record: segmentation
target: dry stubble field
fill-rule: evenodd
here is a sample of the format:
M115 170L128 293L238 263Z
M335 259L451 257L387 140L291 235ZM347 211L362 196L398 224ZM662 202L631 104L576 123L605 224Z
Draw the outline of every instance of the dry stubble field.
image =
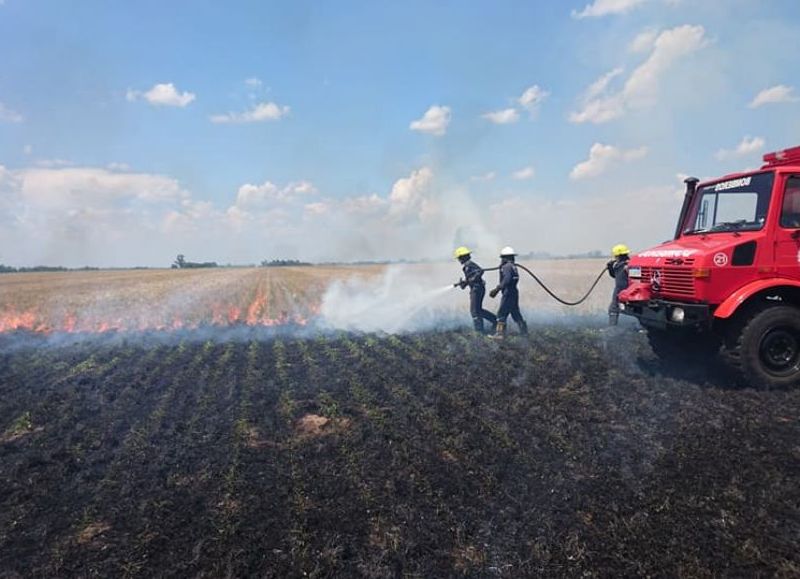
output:
M168 330L212 326L254 326L305 325L319 320L322 297L329 284L336 280L367 279L358 290L363 297L382 284L387 268L383 266L343 267L313 267L259 268L233 268L202 270L150 270L9 274L0 276L0 332L24 330L42 333ZM605 263L601 260L556 260L528 263L558 292L571 299L581 296ZM458 264L448 264L399 266L396 283L403 285L385 297L385 301L407 299L403 292L419 293L456 281L461 273ZM530 312L559 317L604 311L612 283L606 278L585 306L572 310L557 306L523 271L521 305ZM468 316L467 295L454 291L434 305L444 313L465 312ZM487 272L488 288L496 283L497 272ZM498 303L487 298L485 307L496 308Z
M667 369L654 358L641 335L630 326L601 332L607 285L580 316L568 317L546 304L528 281L523 287L523 307L535 322L531 336L494 344L462 327L391 335L325 330L314 325L322 287L348 269L115 272L0 277L0 307L36 318L36 325L0 332L0 577L448 577L799 576L800 572L800 392L739 389L712 366ZM562 262L537 266L545 280L574 297L591 281L599 265ZM457 267L425 266L421 278L440 285L457 278ZM62 319L74 319L75 336L51 335ZM464 308L465 293L447 294L449 308ZM353 270L379 281L379 268Z

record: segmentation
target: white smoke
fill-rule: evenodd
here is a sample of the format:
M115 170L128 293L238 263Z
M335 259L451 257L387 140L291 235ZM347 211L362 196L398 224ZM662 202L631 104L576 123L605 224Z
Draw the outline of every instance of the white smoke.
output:
M452 284L442 285L442 280L419 268L404 266L390 266L379 279L356 276L333 282L327 289L323 297L321 309L322 325L337 329L353 331L397 333L418 331L435 328L443 323L453 324L457 318L453 295L456 291Z

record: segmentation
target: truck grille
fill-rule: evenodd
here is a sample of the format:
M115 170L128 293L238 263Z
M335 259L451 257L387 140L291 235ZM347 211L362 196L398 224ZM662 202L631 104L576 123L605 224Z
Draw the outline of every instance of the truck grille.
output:
M658 293L691 298L695 296L694 285L694 280L691 268L676 266L666 266L662 267L642 267L642 280L646 282L653 282L654 278L660 279L660 290L652 289Z

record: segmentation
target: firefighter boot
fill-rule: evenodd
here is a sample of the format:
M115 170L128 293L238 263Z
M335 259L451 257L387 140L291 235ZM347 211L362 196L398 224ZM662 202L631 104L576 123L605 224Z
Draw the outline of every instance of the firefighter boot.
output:
M520 335L524 336L528 336L528 327L526 322L525 321L521 321L518 325L519 327Z
M495 332L492 338L498 340L503 340L505 337L506 327L506 323L498 320Z
M477 318L473 318L473 326L476 333L480 334L484 334L484 322L482 318L478 317Z
M609 326L617 326L619 314L615 313L611 313L610 315L609 313Z

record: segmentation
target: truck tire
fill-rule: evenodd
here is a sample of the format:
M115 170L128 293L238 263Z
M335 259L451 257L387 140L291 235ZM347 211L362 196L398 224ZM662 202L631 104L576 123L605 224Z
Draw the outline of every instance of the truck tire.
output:
M740 374L747 384L757 388L786 387L796 385L800 380L800 309L791 306L777 305L757 309L732 328L726 341L726 359Z

